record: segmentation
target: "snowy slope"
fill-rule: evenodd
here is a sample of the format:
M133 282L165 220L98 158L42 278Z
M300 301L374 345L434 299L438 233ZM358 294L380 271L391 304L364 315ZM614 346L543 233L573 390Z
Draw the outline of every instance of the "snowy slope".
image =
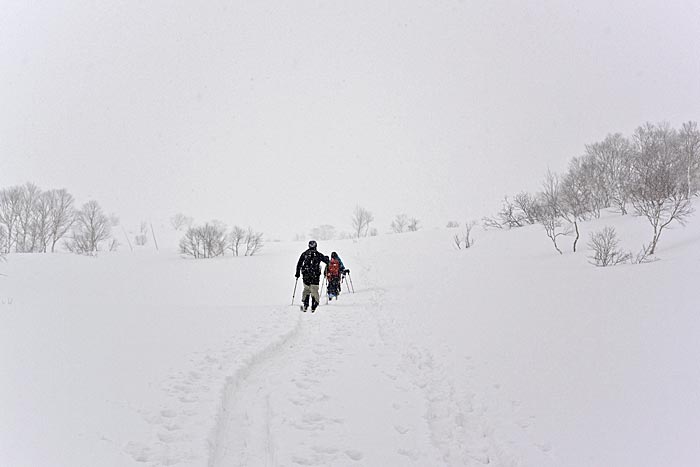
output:
M700 352L697 281L700 271L700 220L694 217L686 228L671 230L662 237L656 263L599 268L588 265L585 252L557 255L538 226L509 231L475 232L476 246L461 252L452 248L450 229L320 243L321 252L338 251L351 271L357 293L345 293L313 315L291 306L294 265L304 243L268 244L260 256L199 261L181 260L172 249L116 253L89 259L68 255L11 255L2 268L0 306L0 414L0 466L89 466L374 465L619 466L696 465L700 460ZM584 233L613 224L627 248L637 250L649 233L642 219L608 214L584 225Z

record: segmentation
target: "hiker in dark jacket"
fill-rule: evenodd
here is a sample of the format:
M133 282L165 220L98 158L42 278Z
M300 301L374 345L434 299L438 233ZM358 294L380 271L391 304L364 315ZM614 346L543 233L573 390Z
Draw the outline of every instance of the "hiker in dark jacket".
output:
M317 251L317 242L313 240L308 243L309 248L301 254L297 264L295 277L299 278L301 273L304 286L302 298L303 306L303 311L307 311L309 304L309 297L311 297L311 311L314 312L318 306L320 301L319 292L319 285L321 272L320 263L323 262L328 265L330 258Z
M332 300L333 298L337 298L341 290L341 280L345 270L343 263L339 256L336 252L332 252L329 264L325 267L325 273L328 283L328 301Z

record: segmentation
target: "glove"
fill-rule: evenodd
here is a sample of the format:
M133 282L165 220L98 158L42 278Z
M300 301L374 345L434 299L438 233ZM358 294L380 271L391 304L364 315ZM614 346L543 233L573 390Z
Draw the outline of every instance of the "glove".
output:
M300 276L297 272L295 275L295 279L296 277L298 279Z

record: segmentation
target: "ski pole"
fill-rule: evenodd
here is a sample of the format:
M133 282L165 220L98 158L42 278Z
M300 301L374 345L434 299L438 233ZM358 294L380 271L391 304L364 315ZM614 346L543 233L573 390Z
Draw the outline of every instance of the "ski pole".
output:
M295 294L297 286L298 280L298 276L295 281L295 283L293 295L291 305L295 304L294 303Z
M320 302L320 298L323 294L323 289L326 279L324 274L324 276L322 282L320 291L319 296L319 300Z
M347 274L347 275L351 285L353 295L355 293L354 286L354 284L352 282L351 276L349 272L349 270Z

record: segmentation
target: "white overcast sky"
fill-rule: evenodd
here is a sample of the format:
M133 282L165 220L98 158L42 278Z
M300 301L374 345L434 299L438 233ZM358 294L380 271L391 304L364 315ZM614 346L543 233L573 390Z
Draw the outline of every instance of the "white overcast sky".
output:
M374 213L378 230L387 232L392 217L399 212L415 216L428 228L493 213L503 195L537 188L548 167L561 172L570 158L581 154L585 145L616 131L628 135L643 122L700 120L700 2L694 1L357 1L0 1L0 187L32 181L44 189L66 187L81 204L92 198L127 223L141 219L157 221L180 211L200 221L216 219L252 227L284 240L324 223L348 230L353 207L359 203Z

